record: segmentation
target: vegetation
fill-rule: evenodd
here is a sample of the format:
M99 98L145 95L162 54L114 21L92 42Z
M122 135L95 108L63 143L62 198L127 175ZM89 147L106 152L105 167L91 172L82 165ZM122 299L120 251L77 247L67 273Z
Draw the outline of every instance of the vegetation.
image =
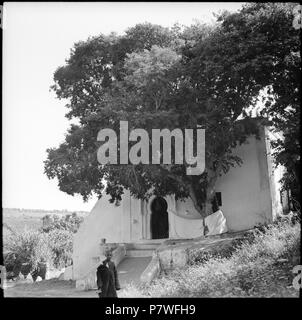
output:
M51 252L49 248L48 243L47 235L41 233L37 231L25 230L21 233L11 233L6 240L4 244L4 249L14 255L9 254L10 260L5 261L7 265L26 263L30 264L32 269L35 269L38 263L42 261L51 261Z
M71 215L76 214L79 218L84 217L88 214L88 212L82 211L53 210L20 209L14 208L3 208L3 215L2 213L4 229L3 229L4 235L11 232L11 229L17 232L22 232L25 228L33 230L38 230L42 227L43 221L43 216L53 216L55 215L59 217L63 217L67 215Z
M47 262L49 266L60 269L72 264L73 235L78 229L84 217L80 217L75 213L72 214L61 217L54 215L47 215L42 218L43 224L39 230L26 229L21 231L10 228L10 233L4 238L4 248L7 253L5 259L5 265L8 270L20 270L20 268L15 268L23 263L28 264L31 271L33 271L37 266L39 262Z
M49 246L50 249L52 253L52 263L54 267L60 269L67 266L72 265L73 240L73 233L67 230L55 229L48 234Z
M43 224L42 227L43 232L49 232L55 230L63 230L71 233L75 233L78 229L84 218L79 216L75 213L70 214L72 215L68 214L61 217L60 217L56 215L45 215L42 219Z
M293 26L293 8L298 4L290 3L258 3L245 7L240 13L230 14L225 14L219 18L221 20L223 33L219 34L219 41L227 43L226 48L230 54L225 54L224 50L215 50L215 59L224 65L227 58L230 70L225 76L232 75L230 81L236 83L240 78L242 85L247 86L242 92L253 90L259 87L265 92L261 99L264 106L258 113L267 117L272 123L275 132L281 132L283 137L278 139L274 142L276 163L284 166L288 170L282 180L285 189L290 189L297 201L300 193L300 132L301 78L300 30L296 30Z
M191 198L197 211L204 217L212 213L212 203L215 199L215 186L217 178L228 171L230 167L241 164L241 159L232 154L233 147L245 143L248 136L257 133L255 122L251 121L258 101L263 98L264 107L258 113L272 124L276 130L283 130L285 139L276 141L277 162L286 166L289 172L285 182L290 181L290 186L299 185L297 170L300 159L299 155L300 73L300 31L292 27L294 4L266 3L252 3L246 5L237 13L223 13L217 16L217 23L212 26L197 24L187 27L176 25L170 29L147 23L137 25L127 30L124 36L114 34L97 36L75 44L65 65L55 71L53 88L59 99L69 99L67 119L77 118L78 124L72 124L63 143L57 148L48 149L48 156L45 162L45 172L50 179L58 178L59 189L71 195L80 194L85 201L95 192L100 198L104 187L112 202L118 204L125 189L130 190L132 196L146 200L153 194L163 196L173 194L178 199ZM206 170L202 175L188 176L185 172L190 163L176 164L173 157L174 143L172 147L172 165L129 164L98 164L96 154L98 146L96 139L99 129L110 128L119 131L119 123L123 120L128 121L130 130L143 127L150 135L152 128L180 129L201 127L206 129ZM135 143L130 142L129 149ZM140 149L137 145L139 158Z
M175 270L167 274L162 274L160 278L153 281L150 285L134 286L128 286L125 291L125 297L241 297L298 297L300 292L292 287L293 275L292 271L294 266L300 263L300 220L285 219L285 221L278 221L273 224L257 228L242 243L237 245L233 252L218 252L205 257L201 251L194 254L190 265L185 268Z

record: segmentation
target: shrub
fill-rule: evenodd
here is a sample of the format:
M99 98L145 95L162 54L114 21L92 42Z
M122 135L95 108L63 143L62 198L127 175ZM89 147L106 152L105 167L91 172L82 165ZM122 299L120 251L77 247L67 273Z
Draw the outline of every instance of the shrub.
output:
M229 258L233 253L236 249L236 248L240 246L243 240L241 239L236 239L232 240L231 244L227 244L223 246L220 245L209 250L205 250L198 248L193 249L188 251L188 264L190 265L201 264L206 262L212 259L225 258Z
M50 265L56 268L61 268L72 264L73 238L73 233L71 230L59 229L54 229L46 232L27 230L23 232L15 232L9 235L5 240L5 251L7 252L5 256L5 265L8 270L12 271L15 269L20 271L21 265L25 263L29 265L26 268L30 270L30 272L37 268L39 262L46 262Z
M44 261L48 262L51 261L51 253L49 249L48 243L48 239L46 235L37 231L34 231L25 229L23 232L15 232L8 236L5 243L5 249L11 253L10 258L7 262L8 265L15 264L19 264L26 263L30 264L30 268L34 270L40 261ZM12 256L14 261L12 261Z
M49 247L52 253L53 263L53 264L56 268L60 268L65 267L71 264L72 262L73 239L73 235L70 231L66 230L55 229L55 230L50 231L48 235L49 239Z
M74 233L78 230L80 225L83 221L83 217L79 217L75 212L71 215L69 214L62 217L61 218L57 215L45 215L42 219L43 226L42 227L42 231L45 232L49 232L55 230L65 230Z

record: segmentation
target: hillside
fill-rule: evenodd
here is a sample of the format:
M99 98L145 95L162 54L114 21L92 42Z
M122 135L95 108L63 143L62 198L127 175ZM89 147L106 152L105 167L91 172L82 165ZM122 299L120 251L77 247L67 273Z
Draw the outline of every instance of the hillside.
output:
M209 298L234 297L299 297L299 289L294 287L295 274L292 269L299 264L300 259L301 239L300 234L301 230L300 219L298 214L293 220L280 218L272 224L256 228L247 234L246 238L235 245L232 251L223 247L210 253L205 254L204 248L197 249L188 265L182 268L177 268L173 270L166 270L156 279L149 284L129 285L125 288L124 297L130 298L153 297L205 297Z
M42 225L42 217L48 214L61 216L74 213L74 211L77 215L85 217L89 214L89 212L81 211L54 210L43 210L29 209L7 208L2 209L2 216L3 232L4 236L9 232L9 228L17 231L21 231L26 228L35 230L39 229Z

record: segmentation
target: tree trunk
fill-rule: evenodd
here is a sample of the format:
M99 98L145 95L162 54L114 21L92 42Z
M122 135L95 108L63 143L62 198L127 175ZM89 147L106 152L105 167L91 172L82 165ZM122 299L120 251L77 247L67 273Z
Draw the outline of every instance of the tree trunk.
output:
M190 198L191 198L195 208L200 214L202 218L203 226L203 236L207 236L206 235L208 231L208 228L205 223L205 218L212 213L212 207L213 193L215 196L215 189L211 187L211 189L207 188L206 194L206 198L205 202L201 205L197 195L196 196L196 192L193 187L192 185L191 187Z
M215 191L216 191L215 187L217 179L222 168L222 163L221 161L215 171L209 170L207 172L207 178L208 180L205 198L202 204L199 198L198 191L200 190L196 190L191 184L190 188L190 197L192 200L195 208L200 214L202 218L203 222L203 236L207 235L208 229L205 223L205 218L211 214L213 213L212 207L212 203L215 197Z

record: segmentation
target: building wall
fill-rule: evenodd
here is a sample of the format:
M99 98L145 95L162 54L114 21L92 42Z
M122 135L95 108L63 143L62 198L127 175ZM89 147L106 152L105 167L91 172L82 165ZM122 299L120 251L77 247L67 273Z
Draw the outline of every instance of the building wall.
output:
M132 222L129 224L131 229L129 231L129 235L130 241L135 241L140 240L144 238L143 233L143 218L142 211L143 213L142 206L142 202L141 200L137 200L133 198L130 198L130 204L131 208L130 213L130 219L128 219Z
M229 231L236 231L245 230L253 227L259 223L263 223L272 220L272 204L267 157L267 148L264 128L260 128L260 141L253 136L248 139L248 142L236 148L234 153L240 157L243 161L242 165L230 169L228 173L222 176L217 183L216 188L216 192L221 192L222 198L222 204L221 209L226 218Z
M85 219L78 231L74 236L73 243L73 259L74 275L75 279L79 279L89 273L90 269L95 267L94 265L96 261L93 258L101 255L100 248L101 239L105 238L107 243L116 243L123 242L123 238L127 236L127 226L129 229L129 223L124 224L127 218L122 212L129 212L129 201L130 197L125 197L125 199L120 206L116 206L109 203L109 198L105 193L103 196L96 204L89 215Z
M228 173L219 178L216 191L222 194L222 204L221 209L226 218L229 232L238 231L249 229L260 223L271 221L276 213L281 208L278 190L279 186L276 182L280 177L274 174L270 163L269 146L266 129L262 128L260 132L260 140L250 136L247 143L237 147L233 152L243 160L242 165L230 169ZM99 245L102 237L109 243L116 242L120 243L151 239L150 226L151 206L152 198L148 203L130 197L129 192L125 192L120 206L115 206L108 201L109 197L105 195L98 201L74 238L74 275L77 280L95 266L92 257L99 256ZM202 221L191 200L175 202L174 197L167 197L169 220L169 238L190 238L199 237L202 233Z
M282 210L280 199L280 185L279 181L282 175L282 168L273 169L270 149L269 132L267 128L260 127L259 139L253 136L250 137L245 144L239 146L234 150L234 154L239 156L243 161L242 165L233 167L225 174L218 179L216 187L216 192L221 192L222 200L222 205L220 208L225 216L227 221L228 231L233 232L250 229L258 224L272 221L275 216ZM185 201L178 201L174 207L170 205L169 215L171 236L177 238L186 238L197 237L202 234L202 221L191 200L189 199Z

